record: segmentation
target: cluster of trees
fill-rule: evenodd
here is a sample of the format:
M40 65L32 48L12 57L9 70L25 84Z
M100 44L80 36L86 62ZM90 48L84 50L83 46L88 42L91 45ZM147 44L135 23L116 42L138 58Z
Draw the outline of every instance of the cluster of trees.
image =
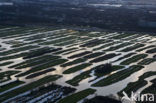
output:
M33 24L58 25L66 25L87 26L98 27L100 28L118 30L122 30L143 31L147 31L151 30L152 31L156 31L155 29L149 28L142 29L138 23L142 18L155 18L155 12L150 15L149 11L153 11L156 9L130 9L126 7L113 8L113 7L96 8L84 5L73 5L77 3L77 1L73 3L63 2L64 3L55 2L59 0L37 0L39 1L33 0L18 0L11 6L0 6L0 20L0 24L23 25Z
M43 55L47 53L55 52L63 49L61 48L56 48L52 49L54 48L45 47L44 48L36 49L38 50L33 50L27 53L27 57L26 55L23 59L26 59L35 57Z
M106 73L111 72L113 68L112 65L113 64L107 63L105 64L100 65L96 67L95 68L95 73Z

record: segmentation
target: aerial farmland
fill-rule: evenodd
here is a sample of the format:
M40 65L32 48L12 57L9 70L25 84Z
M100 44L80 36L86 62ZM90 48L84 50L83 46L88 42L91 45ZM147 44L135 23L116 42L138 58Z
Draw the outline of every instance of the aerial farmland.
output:
M35 26L30 27L10 26L1 26L0 29L0 102L9 103L9 102L20 103L55 103L53 102L62 103L92 103L89 101L93 101L99 98L105 97L105 100L114 101L109 103L121 103L122 92L124 91L128 94L131 94L131 91L135 92L148 93L156 93L156 81L155 77L156 73L156 36L148 34L124 32L117 32L82 30L68 28L56 27L43 27ZM114 97L110 98L107 97Z

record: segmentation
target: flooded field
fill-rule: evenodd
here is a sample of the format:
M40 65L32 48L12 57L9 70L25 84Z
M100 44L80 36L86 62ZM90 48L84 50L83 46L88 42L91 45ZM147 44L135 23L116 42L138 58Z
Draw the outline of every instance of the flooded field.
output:
M0 27L0 102L35 103L41 103L48 102L52 103L56 102L61 103L74 103L78 102L80 103L84 102L84 100L93 98L96 99L96 95L101 96L108 96L113 95L118 101L122 95L122 90L129 94L133 91L135 92L152 93L156 93L156 92L152 90L156 90L155 82L156 76L156 36L152 36L147 34L139 34L111 32L85 31L78 31L64 28L38 27ZM98 99L103 97L97 97Z

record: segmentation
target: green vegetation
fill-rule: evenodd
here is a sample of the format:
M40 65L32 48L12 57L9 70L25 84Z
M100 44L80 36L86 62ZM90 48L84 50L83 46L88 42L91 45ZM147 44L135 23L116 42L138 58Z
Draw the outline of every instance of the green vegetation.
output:
M30 94L15 98L10 102L29 102L34 99L40 96L44 96L44 98L40 98L35 102L45 99L45 103L46 102L49 102L50 98L46 99L50 94L57 98L51 98L55 100L50 102L69 103L76 103L81 100L84 99L91 94L94 94L97 90L84 88L85 90L75 92L78 85L83 86L82 82L88 83L89 87L91 82L91 86L96 87L107 86L121 81L126 80L131 76L135 75L135 72L142 71L143 65L148 65L153 62L155 62L155 54L151 55L147 53L155 53L155 46L154 44L156 41L152 41L147 38L156 38L151 36L145 35L141 35L142 39L137 39L141 36L138 34L123 33L119 32L118 33L110 32L93 32L87 29L81 30L76 29L74 30L67 30L68 28L53 27L49 26L45 27L34 27L15 27L7 28L1 31L0 38L2 39L2 43L0 45L0 83L4 83L4 85L0 86L0 92L3 92L5 94L0 94L0 102L4 102L4 101L21 94L30 91ZM122 89L128 93L131 91L135 91L147 84L145 78L156 75L155 71L147 72L140 76L138 81L131 83L129 83L127 87ZM72 78L68 78L65 82L76 88L73 88L64 86L61 84L56 85L54 82L60 78L69 75L73 75ZM113 101L107 97L97 96L96 97L87 101L86 103L94 101L99 102L106 101ZM151 90L155 88L155 81L152 81L153 85L146 89L145 91L156 92ZM114 64L118 64L118 61L122 60L126 60L121 63L123 65L111 65ZM57 70L58 68L63 69L63 74ZM154 55L153 58L147 58L148 54L150 56ZM131 66L133 62L139 64ZM15 81L10 78L15 76ZM57 73L59 74L50 75L49 74L53 73ZM56 91L49 94L48 91ZM141 54L145 50L148 52ZM20 69L20 71L13 71L15 70ZM147 45L151 42L151 45ZM63 95L58 95L61 93ZM5 71L9 69L9 71ZM43 95L47 93L47 95Z
M28 35L26 36L34 34L41 32L46 32L50 30L55 30L53 29L49 27L50 28L46 27L18 27L16 28L11 28L10 30L3 32L3 38L6 39L17 37L21 36L21 38L24 38L22 36Z
M79 48L69 48L71 49L67 49L60 51L59 51L54 54L60 54L66 52L68 52Z
M27 76L26 79L31 79L41 75L43 75L50 72L55 71L55 68L51 68L49 69L45 69L45 70L34 73Z
M7 61L9 62L0 63L0 66L5 66L9 65L13 63L12 61Z
M103 49L112 45L116 43L115 42L111 42L106 44L105 44L99 47L93 49L93 51L94 51L98 50Z
M121 61L121 65L128 65L132 63L137 62L139 60L143 59L149 55L146 54L139 54L134 56L130 58L129 58L122 62Z
M139 52L140 52L147 49L155 47L155 45L151 45L137 50Z
M105 69L103 66L104 65L100 65L98 66L93 68L89 70L84 72L70 80L66 81L67 83L73 86L78 86L79 82L92 76L90 74L94 69L95 71L95 74L94 75L98 77L96 79L100 77L108 74L114 71L124 68L124 66L116 66L118 65L113 66L110 68L106 67ZM100 70L100 72L97 72L96 72L99 68L100 69L104 70L104 72L101 72L102 71Z
M109 85L113 83L115 83L126 78L132 74L133 73L142 69L144 67L142 66L134 65L132 66L127 69L120 71L105 78L92 85L92 86L97 87L105 86Z
M79 82L87 78L91 77L90 72L91 74L91 70L84 72L70 80L69 80L65 82L73 86L78 86Z
M110 42L108 40L102 39L104 40L97 39L93 39L89 41L88 41L85 43L79 46L82 47L93 47L103 43Z
M147 58L143 60L138 63L140 65L148 65L153 62L156 61L156 59L152 58Z
M117 60L114 62L119 61L132 56L133 55L137 53L130 53L128 54L123 56L117 59Z
M143 80L151 76L155 76L156 74L156 72L154 72L150 71L152 72L147 72L140 76L138 81L129 83L126 88L125 88L118 93L121 97L122 91L124 91L130 95L132 91L135 92L139 89L147 84L147 81Z
M139 48L145 46L145 44L138 44L140 43L136 44L132 46L126 48L120 51L125 52L126 52L134 50Z
M29 74L32 73L42 70L49 68L53 66L55 66L61 64L62 64L68 60L64 59L57 59L59 60L54 60L47 63L42 64L32 68L29 70L25 72L18 75L16 76L19 77L24 76Z
M58 39L62 37L67 37L68 35L60 33L56 34L58 35L54 34L56 35L52 35L46 39L51 40L49 42L53 40L54 39ZM44 41L43 43L48 43ZM66 32L65 31L65 33L66 33ZM41 42L41 44L42 44L42 43Z
M87 46L88 47L90 48L93 47L97 46L101 44L112 42L112 40L102 39L98 41Z
M89 88L89 89L84 90L79 92L66 97L60 100L58 103L76 103L82 99L90 95L95 93L96 90L92 89Z
M36 43L40 43L45 41L41 39L42 40L35 40L28 43L21 43L11 46L14 47L18 47L28 45Z
M152 71L148 72L147 72L140 76L139 79L144 79L148 77L156 75L156 72Z
M63 72L63 74L68 74L76 72L85 68L89 66L91 66L91 64L87 63L83 63L85 64L81 64L77 66L70 68Z
M152 72L147 72L140 76L138 81L129 83L126 88L125 88L118 93L121 97L122 91L124 91L130 95L132 91L135 92L139 89L147 84L147 81L145 80L143 80L151 76L155 76L156 74L156 72L154 72L150 71ZM153 88L153 90L154 90L154 89Z
M79 82L92 76L90 74L93 70L95 70L100 67L99 66L93 68L87 71L84 72L79 75L73 78L73 79L66 81L66 83L67 83L73 86L78 86ZM112 66L112 69L109 68L107 68L109 70L108 72L105 72L103 73L102 71L101 73L97 73L96 71L94 75L98 77L96 79L107 74L111 73L112 71L115 71L123 68L123 66ZM110 70L109 69L110 69Z
M24 53L20 53L15 55L8 56L0 57L0 61L8 60L13 59L20 58L26 56L26 53L22 52Z
M11 91L0 96L0 102L1 102L10 98L14 96L16 96L20 94L33 89L37 87L41 86L45 84L56 80L62 76L58 75L49 75L51 76L47 76L36 81L29 84L25 85L21 87Z
M7 81L11 79L10 76L11 76L20 72L21 71L7 71L5 72L1 72L0 75L0 83L3 82Z
M68 62L64 64L60 65L63 67L65 67L69 66L83 62L87 61L85 60L87 59L80 58L78 59L73 60L75 61Z
M43 56L31 59L26 60L20 63L10 66L9 68L16 68L16 69L21 66L29 64L33 62L35 62L39 60L39 61L44 59L53 58L53 56L51 55L45 55Z
M104 54L103 52L94 52L96 53L92 53L88 55L83 57L83 58L88 59L94 58Z
M41 56L48 53L56 52L60 50L62 50L62 48L56 48L48 47L44 47L42 48L36 49L28 52L26 56L25 55L24 59L28 59L36 57Z
M156 75L156 72L148 72L144 73L144 74L140 76L138 81L129 83L126 88L125 88L118 93L121 97L122 91L124 91L130 95L132 91L135 92L139 89L147 84L147 81L143 79L149 78L148 77Z
M83 51L85 52L78 53L73 55L67 58L71 59L80 57L88 54L93 53L90 51Z
M112 39L121 39L125 38L129 36L133 36L135 34L122 34L112 37Z
M40 44L41 45L46 45L55 44L63 42L74 39L77 37L75 36L71 36L67 37L55 40L45 42Z
M19 37L22 33L23 34L27 32L28 32L29 29L33 29L35 28L30 28L26 27L22 28L24 27L19 27L15 28L12 28L4 32L1 32L0 38L1 37L13 36L19 34Z
M124 66L116 65L111 66L110 68L108 67L103 67L103 65L99 65L101 66L98 66L92 69L95 69L95 74L94 75L98 77L96 78L102 77L100 76L104 76L114 71L116 71L124 68Z
M64 53L63 54L63 55L67 55L81 50L85 50L84 49L80 49L78 50L74 50Z
M125 42L127 43L122 43L116 46L113 46L103 51L113 51L121 48L132 44L133 43Z
M90 61L92 63L100 62L106 60L110 59L118 55L119 55L121 54L109 53L111 54L107 54L103 56L96 58Z
M152 48L154 49L147 50L146 53L156 53L156 48Z
M17 80L15 81L10 83L2 86L0 86L0 92L3 92L17 86L21 85L21 84L25 83L25 82Z
M38 59L33 59L33 62L32 60L28 60L28 61L21 63L15 65L17 66L13 65L15 66L10 66L13 67L16 69L21 69L29 67L35 66L39 67L37 65L42 63L46 63L47 62L56 60L60 58L59 56L53 56L49 55L49 56L44 57L46 58Z
M151 81L153 84L141 92L144 94L149 93L155 94L156 92L156 79L155 79Z
M66 46L72 44L76 42L76 40L68 40L70 41L62 42L54 45L57 46Z
M121 91L118 93L121 97L123 90L125 92L130 96L132 91L135 92L140 88L146 85L147 83L148 82L144 80L140 80L140 78L138 81L129 83L126 88L125 88Z
M30 46L21 47L14 49L9 50L4 52L0 52L1 57L2 56L11 54L16 53L27 50L32 49L38 48L40 46L34 46L28 45Z
M127 40L125 41L130 40L130 42L136 41L134 40L137 38L141 36L139 34L135 34L127 38L123 38L122 40Z

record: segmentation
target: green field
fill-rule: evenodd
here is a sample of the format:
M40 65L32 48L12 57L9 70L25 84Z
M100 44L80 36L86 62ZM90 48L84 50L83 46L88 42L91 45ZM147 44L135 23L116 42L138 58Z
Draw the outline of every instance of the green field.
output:
M71 27L45 26L0 26L0 95L0 102L8 102L23 103L27 102L34 103L32 102L51 103L76 103L81 101L85 101L87 97L91 95L99 98L106 99L99 96L102 94L105 95L118 93L120 97L123 90L129 93L132 91L136 91L146 85L149 81L146 80L147 77L155 76L155 66L156 61L155 56L155 47L156 40L155 36L150 35L146 33L119 32L104 30L99 30L83 29L75 26ZM154 83L149 87L142 92L152 92L153 87L155 90ZM109 89L114 83L119 88L114 88L113 91ZM108 89L109 93L104 92L98 90L102 90ZM133 78L133 80L125 81L130 78ZM90 97L89 100L93 100ZM124 86L119 86L119 84ZM122 81L122 84L119 83ZM138 75L138 73L142 73ZM135 80L135 82L131 82ZM131 76L136 75L133 77Z

